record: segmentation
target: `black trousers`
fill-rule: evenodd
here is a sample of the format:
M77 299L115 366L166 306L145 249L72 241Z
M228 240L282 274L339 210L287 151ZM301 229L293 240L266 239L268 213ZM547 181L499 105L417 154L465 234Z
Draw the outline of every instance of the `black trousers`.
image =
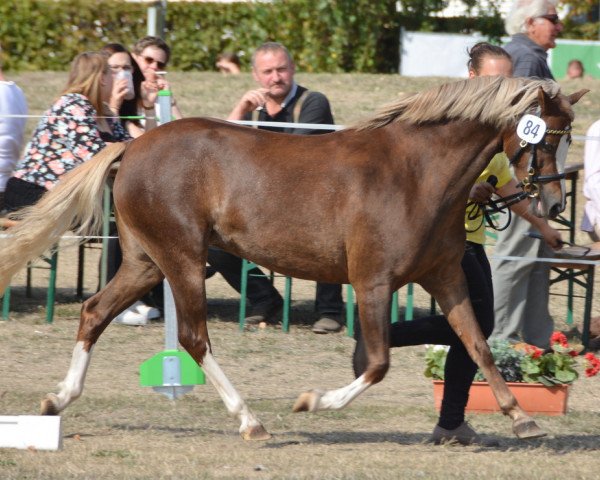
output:
M468 393L478 367L471 359L461 341L450 326L444 315L434 315L392 324L390 328L390 343L391 347L427 344L450 345L445 367L445 385L439 423L442 428L453 429L459 426L464 420L464 412L468 399ZM494 324L493 291L490 265L482 245L467 242L461 264L467 280L470 298L477 320L485 337L488 338L493 330Z
M12 212L34 204L40 199L47 190L45 188L38 185L15 177L12 177L8 180L4 194L4 203L3 210L7 212Z
M262 271L258 268L254 268L249 273L247 291L247 297L252 306L255 313L261 313L263 309L282 301L281 296ZM208 262L216 271L220 273L230 286L240 293L241 287L241 273L242 259L218 248L210 247L208 253ZM329 314L340 315L343 310L342 286L338 284L317 283L315 309L321 315Z

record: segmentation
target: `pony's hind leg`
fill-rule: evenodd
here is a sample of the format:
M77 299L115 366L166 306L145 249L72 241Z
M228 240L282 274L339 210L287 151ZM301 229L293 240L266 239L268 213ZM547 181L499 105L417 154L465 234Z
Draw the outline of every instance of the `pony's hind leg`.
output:
M463 281L447 282L437 282L433 289L423 285L429 292L433 294L447 318L449 323L461 340L473 360L482 371L490 386L503 413L511 418L513 422L513 431L517 437L523 439L538 438L546 435L538 426L532 418L524 412L507 386L495 365L490 349L477 321L469 299L464 274L460 270L457 274L463 276Z
M302 393L294 404L293 411L298 412L302 411L335 410L343 408L347 405L372 385L381 381L389 369L389 346L387 320L390 314L390 306L391 290L389 286L384 284L374 287L368 288L357 283L355 289L359 308L361 328L367 350L368 364L364 373L347 386L334 390L324 392L319 390L313 390Z
M65 379L58 385L59 393L50 393L41 401L41 415L55 415L62 411L82 394L85 378L90 361L93 347L102 333L116 315L145 294L163 278L162 274L156 265L137 246L135 253L123 251L124 257L123 262L116 275L105 288L83 303L77 337L69 369Z
M200 243L197 237L186 241L181 240L180 245L197 245L194 250L186 252L180 248L179 255L179 262L175 264L167 259L160 265L172 288L177 313L179 342L202 368L206 376L214 386L221 397L229 413L239 419L240 423L239 433L244 440L265 440L271 437L259 420L251 410L224 373L211 352L206 321L207 312L205 286L204 282L205 274L206 254L198 251Z

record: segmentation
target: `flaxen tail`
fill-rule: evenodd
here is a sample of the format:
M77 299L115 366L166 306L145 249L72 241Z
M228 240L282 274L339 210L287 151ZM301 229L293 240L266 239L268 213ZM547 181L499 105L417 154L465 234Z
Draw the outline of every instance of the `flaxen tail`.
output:
M116 143L108 146L91 159L64 175L54 188L44 195L38 203L19 212L22 218L17 225L8 229L0 240L0 296L2 296L13 275L26 265L28 261L41 255L49 248L57 243L64 232L72 228L77 236L99 231L102 220L102 202L103 188L110 171L111 165L121 157L126 147L126 143Z

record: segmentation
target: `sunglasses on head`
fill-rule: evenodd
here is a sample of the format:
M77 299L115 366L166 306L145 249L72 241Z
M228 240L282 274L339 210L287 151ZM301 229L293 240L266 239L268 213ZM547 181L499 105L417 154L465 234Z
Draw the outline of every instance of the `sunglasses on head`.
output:
M556 14L547 14L545 15L541 15L536 18L543 18L555 25L561 22L558 15Z
M151 57L145 56L143 58L146 64L151 65L152 63L156 63L159 69L163 69L166 67L166 63L164 62L159 61Z

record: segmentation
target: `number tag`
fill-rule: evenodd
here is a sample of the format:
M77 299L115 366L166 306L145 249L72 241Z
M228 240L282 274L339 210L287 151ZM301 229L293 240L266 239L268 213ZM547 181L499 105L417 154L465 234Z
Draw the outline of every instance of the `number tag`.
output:
M543 138L547 127L544 121L538 117L527 113L519 122L517 129L517 135L523 140L531 144L538 144Z

